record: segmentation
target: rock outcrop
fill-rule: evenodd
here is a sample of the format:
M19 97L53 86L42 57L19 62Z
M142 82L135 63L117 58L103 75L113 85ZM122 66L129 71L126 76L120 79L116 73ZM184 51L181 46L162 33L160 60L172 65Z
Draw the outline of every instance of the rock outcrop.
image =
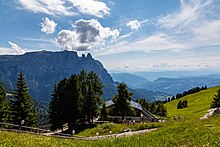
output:
M200 118L200 120L209 118L210 117L215 114L220 114L220 108L212 108L211 110L210 108L204 116Z

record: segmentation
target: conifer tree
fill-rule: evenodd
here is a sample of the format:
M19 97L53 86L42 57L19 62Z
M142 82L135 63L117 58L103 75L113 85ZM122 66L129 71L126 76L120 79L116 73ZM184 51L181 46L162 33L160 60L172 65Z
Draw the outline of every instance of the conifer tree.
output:
M217 94L214 95L213 100L211 106L211 108L220 108L220 89L218 89Z
M87 91L85 95L83 95L83 107L84 113L87 117L87 120L90 124L91 122L90 120L92 119L92 123L93 121L94 116L96 116L98 111L98 106L102 103L102 99L101 97L103 93L103 89L102 91L103 85L97 74L92 71L88 73L86 83L86 87Z
M28 92L28 88L27 88L24 75L22 71L20 71L16 85L16 89L14 91L14 97L15 98L11 99L10 104L11 111L12 123L20 125L22 120L24 120L25 125L30 126L36 126L38 121L38 117L34 107L33 101L31 97Z
M114 103L114 107L115 111L117 111L121 114L122 118L123 121L124 119L125 114L126 116L126 112L130 112L131 110L130 106L129 101L131 101L131 97L132 93L128 91L127 85L124 83L120 83L117 87L118 94L115 95L112 100Z
M73 128L76 124L77 119L79 119L81 114L81 110L80 105L82 96L81 93L80 89L79 76L75 74L69 78L68 85L66 87L66 93L67 95L64 101L65 103L64 116L65 120L68 124L69 129L72 130Z
M9 118L8 103L6 99L6 93L4 88L2 84L0 82L0 122L6 122L10 119Z
M51 125L51 130L53 131L59 128L61 128L62 125L60 121L61 119L60 120L61 116L61 113L59 109L60 105L59 107L59 102L58 93L57 86L55 83L53 91L51 95L51 100L49 104L49 121Z
M108 116L108 111L106 107L106 104L104 103L103 102L102 106L100 114L101 112L101 119L104 120L102 121L107 120Z
M156 109L156 111L157 115L165 117L166 115L167 117L167 110L165 106L164 107L163 103L159 103Z
M151 113L156 114L156 104L157 103L153 102L150 107L150 111Z

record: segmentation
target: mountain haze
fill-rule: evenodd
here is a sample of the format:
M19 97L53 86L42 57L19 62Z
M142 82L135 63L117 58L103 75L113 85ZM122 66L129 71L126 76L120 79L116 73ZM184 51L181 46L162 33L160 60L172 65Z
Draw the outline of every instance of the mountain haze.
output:
M138 76L134 74L128 73L110 73L114 81L119 82L124 82L131 88L136 88L141 85L145 83L150 82L148 80L142 77Z

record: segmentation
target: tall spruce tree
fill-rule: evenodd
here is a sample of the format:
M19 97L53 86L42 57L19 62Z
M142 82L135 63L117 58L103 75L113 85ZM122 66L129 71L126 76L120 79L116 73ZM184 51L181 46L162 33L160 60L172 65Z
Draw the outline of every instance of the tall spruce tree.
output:
M103 93L103 89L102 91L103 85L97 74L94 72L92 71L88 73L86 83L86 87L85 87L87 91L83 97L83 111L86 116L87 116L87 120L89 123L93 122L93 119L96 115L97 117L98 107L102 102L102 98L101 97Z
M14 91L14 97L15 98L11 99L10 104L11 111L12 123L20 125L22 120L24 120L26 126L36 126L38 121L38 117L36 111L34 107L33 101L31 97L28 92L28 88L27 88L24 75L22 71L21 70L18 76L18 80L16 84L16 88Z
M60 120L61 116L61 111L58 109L60 108L59 104L59 100L57 86L55 83L53 91L51 95L51 100L49 104L49 121L51 125L51 130L53 131L57 129L62 127L62 123L60 122L61 118Z
M121 83L117 86L117 90L118 94L115 95L112 100L114 103L114 107L115 111L117 111L121 114L122 118L123 121L124 119L125 114L126 116L126 112L130 112L131 110L129 101L131 101L131 97L132 93L128 91L127 85L125 83Z
M0 82L0 122L6 122L10 119L9 118L8 103L6 99L6 93L4 88L2 84Z
M220 89L218 89L217 94L214 95L213 100L211 106L211 108L220 108Z
M75 74L69 78L68 84L66 88L66 91L67 95L64 101L65 101L65 107L64 112L65 120L68 124L69 129L72 130L76 124L77 119L79 119L81 114L81 112L80 105L82 96L81 93L80 89L79 76Z

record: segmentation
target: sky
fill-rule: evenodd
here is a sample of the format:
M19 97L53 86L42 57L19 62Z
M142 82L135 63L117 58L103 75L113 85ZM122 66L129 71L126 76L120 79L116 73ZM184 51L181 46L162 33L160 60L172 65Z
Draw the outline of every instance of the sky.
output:
M90 52L94 58L102 62L105 68L112 71L125 71L129 72L144 71L195 71L199 70L220 72L220 0L119 0L23 0L0 0L0 55L19 55L27 52L47 50L50 51L63 51L61 50L76 51L79 55L85 54Z

